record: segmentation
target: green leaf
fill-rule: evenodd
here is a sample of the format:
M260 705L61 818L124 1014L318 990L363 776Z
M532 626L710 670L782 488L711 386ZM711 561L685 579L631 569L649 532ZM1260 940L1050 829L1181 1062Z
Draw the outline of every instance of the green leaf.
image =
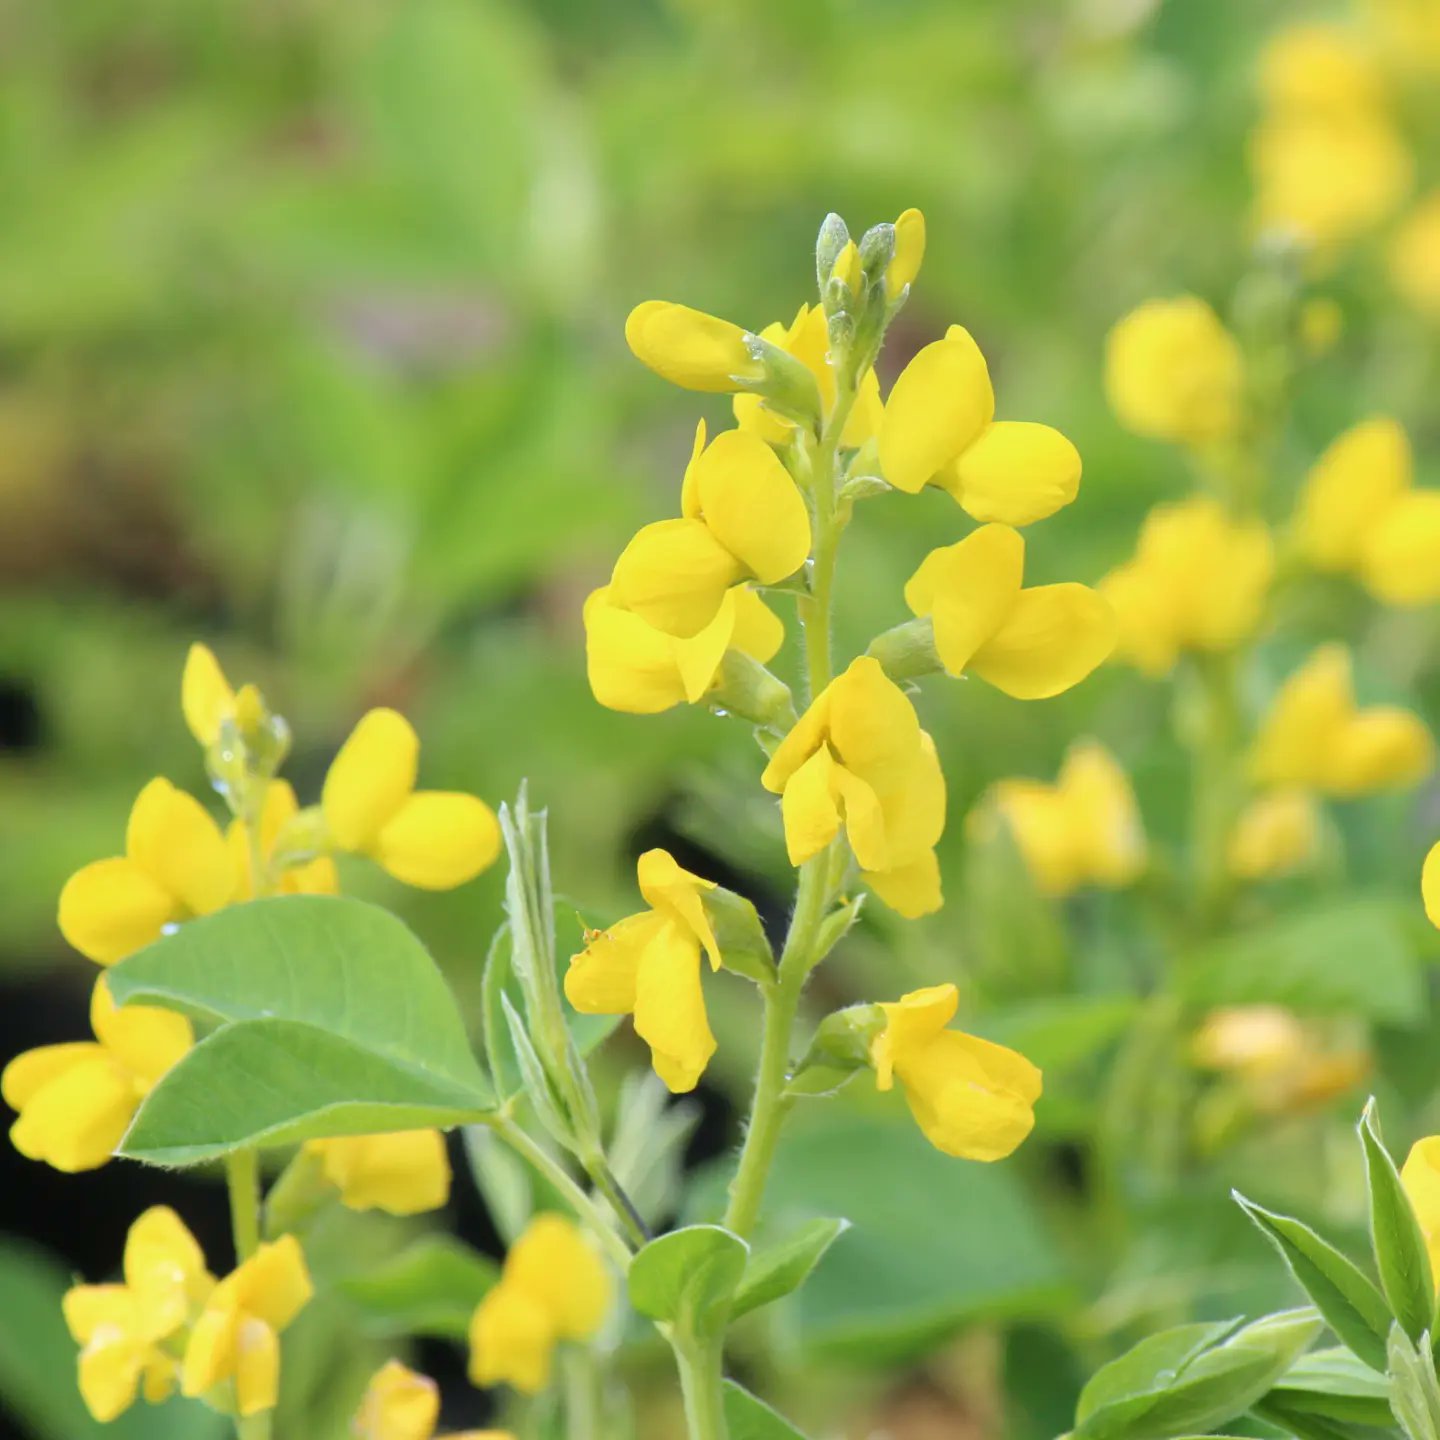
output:
M359 1312L366 1329L381 1336L421 1335L464 1341L475 1307L497 1281L500 1269L493 1260L452 1237L438 1235L423 1238L397 1255L358 1274L340 1278L336 1286Z
M1378 1288L1346 1257L1300 1221L1264 1210L1236 1192L1232 1193L1239 1206L1279 1251L1295 1278L1309 1296L1336 1335L1369 1366L1383 1374L1386 1368L1386 1339L1391 1321L1390 1309Z
M1339 1347L1304 1355L1276 1384L1264 1401L1268 1405L1282 1408L1289 1413L1319 1417L1329 1421L1384 1429L1394 1423L1389 1401L1389 1383L1384 1374L1379 1374L1349 1350Z
M849 1228L849 1222L843 1219L816 1219L807 1223L785 1240L752 1255L731 1308L732 1319L794 1292L805 1282L835 1240Z
M1394 1315L1410 1337L1417 1341L1430 1330L1435 1310L1435 1294L1427 1250L1423 1236L1395 1166L1378 1133L1373 1099L1365 1108L1358 1129L1364 1152L1370 1199L1370 1229L1376 1264L1383 1290Z
M1196 1006L1272 1003L1284 1005L1304 1014L1356 1015L1399 1025L1418 1022L1424 1014L1425 1000L1420 964L1404 910L1390 897L1348 896L1338 900L1310 903L1302 913L1283 916L1268 924L1216 942L1194 955L1181 982L1183 997ZM1364 966L1352 962L1357 954L1365 957Z
M488 1115L489 1090L472 1091L312 1026L280 1019L228 1024L202 1041L165 1075L143 1102L117 1153L130 1158L163 1165L189 1165L217 1157L241 1147L290 1144L313 1138L378 1133L467 1123Z
M1413 1343L1398 1320L1391 1332L1389 1347L1392 1407L1395 1417L1411 1440L1440 1440L1440 1386L1437 1382L1428 1334L1422 1337L1424 1344Z
M723 1315L743 1276L750 1249L742 1239L717 1225L695 1225L673 1231L647 1244L636 1255L627 1274L630 1302L639 1313L658 1321L687 1325L699 1332L718 1316Z
M1302 1440L1394 1440L1393 1416L1381 1428L1354 1424L1291 1406L1274 1391L1255 1404L1250 1414Z
M802 1433L769 1406L732 1380L725 1380L723 1392L723 1407L729 1440L806 1440Z
M1081 1425L1109 1404L1155 1390L1159 1377L1181 1372L1185 1365L1234 1331L1240 1321L1232 1319L1219 1322L1199 1322L1171 1328L1146 1338L1096 1372L1083 1388L1077 1404L1076 1419Z

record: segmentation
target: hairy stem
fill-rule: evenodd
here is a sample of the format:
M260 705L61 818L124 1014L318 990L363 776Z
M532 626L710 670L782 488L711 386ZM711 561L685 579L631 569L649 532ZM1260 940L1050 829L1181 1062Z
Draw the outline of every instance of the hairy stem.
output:
M723 1407L723 1360L721 1335L703 1338L672 1336L683 1396L689 1440L725 1440L728 1434Z
M261 1192L258 1157L254 1149L243 1149L226 1156L225 1168L237 1265L242 1264L255 1254L260 1244L261 1228ZM237 1440L271 1440L273 1411L266 1410L254 1415L235 1418Z

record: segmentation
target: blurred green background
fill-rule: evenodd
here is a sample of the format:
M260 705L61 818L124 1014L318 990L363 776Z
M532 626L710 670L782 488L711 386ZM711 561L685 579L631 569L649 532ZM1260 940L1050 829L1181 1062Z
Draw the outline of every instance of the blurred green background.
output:
M71 870L119 847L133 794L155 773L204 793L204 770L177 708L185 647L205 639L234 679L255 678L297 735L289 773L307 801L350 723L377 702L401 708L423 735L422 784L473 789L497 805L525 778L550 814L557 886L591 922L634 909L633 857L654 842L747 891L778 921L790 883L774 808L743 730L696 709L643 720L602 711L585 686L579 608L637 524L671 512L696 415L725 424L726 403L669 390L625 351L623 316L644 298L676 298L757 329L811 297L813 234L832 208L858 230L918 205L930 223L925 269L882 362L887 376L950 322L970 327L990 360L1002 416L1052 422L1076 440L1087 467L1079 503L1029 533L1031 580L1095 579L1127 553L1144 510L1190 485L1181 456L1122 433L1103 403L1100 357L1112 321L1145 297L1193 290L1224 308L1252 265L1245 156L1260 45L1277 24L1334 8L1227 0L395 0L134 1L122 7L0 3L0 1056L80 1034L92 971L57 935L54 900ZM873 910L816 984L815 1009L955 978L972 1027L1026 1048L1048 1072L1036 1139L1008 1167L963 1166L928 1151L894 1101L861 1094L799 1118L775 1205L857 1221L798 1305L755 1332L736 1358L821 1435L1045 1437L1063 1430L1086 1368L1157 1318L1252 1309L1287 1292L1225 1198L1231 1185L1355 1226L1360 1180L1346 1136L1356 1094L1331 1113L1244 1120L1217 1156L1192 1146L1184 1109L1131 1128L1126 1108L1153 1078L1135 1016L1168 958L1162 933L1121 897L1038 906L1005 856L965 857L965 811L994 778L1052 775L1070 738L1099 734L1134 773L1148 829L1161 843L1184 836L1187 781L1168 688L1110 669L1059 701L1025 706L969 682L928 683L921 705L951 785L944 912L916 925ZM1341 816L1351 867L1259 902L1252 931L1202 970L1194 1005L1270 999L1375 1037L1379 1087L1406 1139L1424 1128L1437 1071L1417 866L1440 821L1434 789ZM216 1187L113 1167L71 1181L7 1153L0 1160L0 1412L32 1440L88 1437L54 1303L70 1272L103 1278L141 1206L172 1197L220 1258L227 1241ZM1274 475L1277 519L1306 464L1344 425L1381 408L1407 423L1431 479L1440 450L1435 337L1391 299L1374 248L1363 246L1319 286L1345 313L1340 345L1305 376ZM1319 637L1363 639L1362 689L1440 713L1435 616L1380 614L1354 593L1319 586L1299 597L1287 636L1266 649L1258 696ZM935 491L866 503L841 559L840 641L850 654L903 616L900 587L926 550L961 533L952 501ZM495 873L449 896L417 896L357 868L346 887L396 905L472 1000L501 893ZM722 976L711 992L721 1050L703 1088L689 1157L699 1179L730 1152L753 1053L753 993ZM357 1352L341 1306L310 1324L286 1394L295 1434L330 1437L382 1339ZM450 1346L420 1355L446 1381L447 1419L480 1423ZM135 1413L111 1434L201 1436L198 1415ZM495 1239L473 1188L461 1181L450 1220L479 1244ZM336 1237L352 1256L394 1246L383 1225ZM1340 907L1299 937L1275 929L1320 904ZM617 1073L644 1053L619 1036L603 1053ZM1161 1159L1129 1165L1142 1133Z

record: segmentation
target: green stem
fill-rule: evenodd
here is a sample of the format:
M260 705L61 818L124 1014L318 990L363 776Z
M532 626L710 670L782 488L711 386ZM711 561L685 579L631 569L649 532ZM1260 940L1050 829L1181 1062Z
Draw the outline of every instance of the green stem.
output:
M615 1228L612 1220L604 1214L591 1197L550 1154L512 1121L503 1116L489 1122L495 1133L549 1182L592 1229L612 1260L622 1272L627 1271L632 1252Z
M1241 721L1236 676L1240 653L1199 657L1201 684L1199 737L1193 756L1193 856L1195 868L1197 901L1196 928L1202 936L1222 928L1229 910L1234 888L1228 865L1228 845L1243 802L1242 778L1238 772Z
M258 1154L254 1149L243 1149L231 1153L226 1159L226 1174L237 1266L250 1259L259 1248L261 1232L261 1193ZM235 1416L237 1440L271 1440L273 1411L267 1410L248 1417Z
M598 1440L601 1434L602 1402L601 1376L594 1352L587 1347L575 1346L569 1348L564 1358L565 1423L567 1440Z
M582 1158L583 1166L596 1189L611 1206L630 1244L637 1249L644 1246L652 1237L647 1225L611 1168L603 1152L597 1151Z
M723 1361L721 1336L700 1338L672 1335L671 1341L676 1357L686 1415L688 1440L726 1440L727 1432L723 1404Z

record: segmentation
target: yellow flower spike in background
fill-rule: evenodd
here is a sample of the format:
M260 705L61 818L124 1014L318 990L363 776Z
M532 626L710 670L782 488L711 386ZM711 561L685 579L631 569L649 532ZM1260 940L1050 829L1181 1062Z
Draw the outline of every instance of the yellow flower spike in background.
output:
M1295 518L1296 538L1307 561L1318 570L1335 573L1361 573L1367 541L1387 511L1411 488L1413 474L1413 460L1409 440L1400 424L1390 417L1369 417L1344 432L1326 449L1309 472L1300 491Z
M275 1242L262 1244L248 1260L215 1286L193 1328L183 1359L181 1389L184 1395L197 1398L223 1382L233 1381L237 1411L244 1417L274 1408L278 1395L280 1368L279 1336L311 1298L314 1290L300 1245L293 1235L285 1235Z
M755 592L743 585L727 591L713 620L694 636L683 638L667 634L617 603L612 586L601 587L587 598L583 614L586 637L587 675L595 700L608 708L627 713L656 714L679 704L700 702L716 683L725 655L731 648L764 664L776 654L784 640L783 624Z
M1354 696L1350 656L1342 645L1322 645L1280 688L1257 736L1250 758L1251 772L1258 785L1309 789L1332 797L1351 797L1375 791L1406 788L1421 779L1434 764L1434 745L1428 730L1415 713L1397 706L1358 707Z
M0 1077L0 1096L20 1114L9 1132L13 1144L23 1155L69 1173L96 1169L110 1159L140 1103L159 1078L189 1050L194 1040L190 1021L174 1012L148 1007L116 1008L102 979L98 979L92 993L90 1019L96 1040L43 1046L14 1057Z
M321 805L329 835L336 849L368 855L398 880L423 889L450 889L473 878L497 859L501 842L498 821L488 806L475 796L458 792L416 791L419 739L407 720L392 709L375 709L360 720L331 765L324 782Z
M892 304L900 298L917 277L924 259L926 244L926 225L922 211L910 207L896 219L894 251L885 276L886 296Z
M705 912L702 895L715 884L683 870L666 851L655 849L642 854L637 864L638 887L651 908L587 936L586 950L572 958L563 984L567 998L579 1012L591 1014L633 1014L636 1033L650 1046L655 1071L673 1093L692 1091L717 1047L708 1022L701 980L701 949L717 971L723 959Z
M1240 348L1208 303L1192 295L1145 302L1116 323L1106 339L1104 379L1108 402L1122 424L1138 435L1201 448L1233 437L1240 423L1244 372Z
M1266 106L1319 113L1343 113L1364 112L1383 102L1383 88L1380 72L1356 32L1321 24L1295 24L1282 29L1271 39L1260 58L1260 93Z
M1212 497L1198 496L1154 508L1144 520L1133 558L1105 576L1098 588L1113 606L1119 626L1115 655L1153 676L1165 675L1183 651L1226 652L1251 636L1259 626L1275 567L1274 542L1263 521L1234 521Z
M160 1403L174 1390L179 1364L164 1344L181 1331L207 1299L214 1283L206 1268L202 1251L178 1216L166 1206L148 1209L131 1225L124 1253L124 1284L78 1285L66 1292L63 1306L67 1328L81 1348L78 1358L79 1389L89 1411L102 1423L116 1418L142 1393L149 1403Z
M1432 321L1440 321L1440 190L1432 190L1419 201L1397 228L1388 248L1388 261L1391 280L1397 291L1419 314Z
M1051 698L1080 682L1110 655L1116 640L1116 622L1109 603L1101 594L1080 584L1066 583L1022 589L1025 542L1016 529L986 524L957 544L932 551L904 587L905 602L918 617L931 616L937 653L947 673L956 677L969 671L1017 699Z
M318 1158L327 1179L338 1189L341 1203L353 1210L379 1209L398 1216L418 1214L444 1206L450 1194L451 1172L443 1135L438 1130L426 1129L308 1141L304 1149Z
M1127 776L1109 753L1095 741L1080 741L1070 748L1054 786L1031 780L1013 779L998 781L976 814L981 832L998 820L1007 825L1029 870L1041 892L1059 897L1091 884L1106 889L1120 889L1137 879L1147 863L1147 843L1135 798Z
M579 1229L563 1217L549 1213L536 1216L507 1254L499 1282L479 1303L470 1325L470 1378L479 1387L507 1383L527 1394L537 1394L548 1383L556 1345L564 1340L584 1341L593 1337L601 1327L612 1300L612 1281L601 1260Z
M196 800L163 778L154 779L138 795L126 826L126 855L93 862L75 873L62 889L58 910L59 926L67 941L84 955L102 965L112 964L157 939L166 925L219 910L233 898L236 877L221 829Z
M1413 1144L1400 1173L1400 1178L1425 1240L1433 1275L1440 1276L1440 1135L1421 1138Z
M1421 882L1422 900L1427 917L1435 927L1440 928L1440 843L1436 843L1428 852L1423 865Z
M878 1090L889 1091L898 1077L913 1115L928 1140L939 1150L954 1157L984 1161L996 1161L1010 1155L1034 1128L1034 1105L1042 1093L1042 1073L1024 1056L1003 1046L946 1027L958 1009L958 990L947 983L908 993L897 1002L880 1004L887 1024L870 1045Z
M765 372L764 364L752 355L749 333L732 323L677 303L656 300L644 302L631 311L625 326L625 337L633 353L655 373L683 388L705 392L726 393L746 388L746 383L760 380Z
M859 657L819 695L777 749L761 777L765 788L782 796L782 814L790 863L799 865L825 848L844 829L864 879L881 899L905 916L916 916L938 909L942 903L938 867L933 850L944 829L945 783L932 740L921 728L910 700L871 657Z
M788 471L765 441L742 429L723 432L702 450L704 430L697 431L696 453L687 470L682 492L683 517L644 525L617 560L609 587L616 603L659 630L680 638L692 638L713 622L726 595L736 584L749 580L771 585L792 576L804 563L810 551L811 531L805 504Z
M1237 819L1228 841L1227 866L1231 874L1248 881L1273 878L1295 872L1313 860L1319 848L1320 817L1314 798L1302 789L1280 789L1258 796L1248 804Z
M409 1369L397 1360L391 1359L371 1379L351 1427L355 1440L434 1440L440 1407L439 1391L434 1381ZM508 1431L486 1430L447 1434L442 1440L514 1440Z
M260 817L260 855L267 866L275 859L277 847L287 827L300 812L294 790L286 780L272 780L267 787ZM333 859L324 854L287 866L271 878L276 892L284 894L338 894L339 880ZM235 901L251 900L256 895L248 824L235 819L227 828L226 837L236 875Z

